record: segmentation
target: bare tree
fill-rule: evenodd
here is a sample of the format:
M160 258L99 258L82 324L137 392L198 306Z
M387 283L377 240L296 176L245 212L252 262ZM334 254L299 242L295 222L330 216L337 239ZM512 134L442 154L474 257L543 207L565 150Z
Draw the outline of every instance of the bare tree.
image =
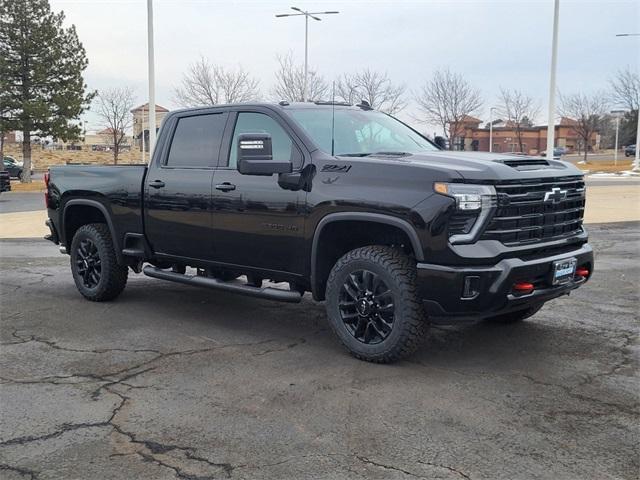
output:
M394 85L391 81L386 73L377 72L369 69L366 69L358 73L342 75L336 83L336 96L346 102L351 103L355 103L365 100L373 108L393 115L404 109L407 105L404 96L406 89L405 85Z
M100 120L100 126L104 128L108 133L108 137L113 145L113 152L114 164L117 164L121 147L125 140L126 132L131 128L133 119L130 111L133 107L134 101L134 90L130 87L122 87L108 89L98 93L96 113Z
M283 56L278 55L277 60L279 64L279 68L276 72L276 83L272 91L272 96L277 100L284 100L292 102L299 102L304 100L304 66L294 64L293 56L291 52ZM320 100L326 97L329 90L328 84L324 79L317 71L309 69L308 74L308 101Z
M581 141L584 148L584 155L583 160L579 163L587 163L587 157L592 135L598 131L608 110L608 104L606 92L597 92L589 95L579 93L568 95L564 95L560 94L560 113L564 116L574 121L572 128Z
M612 103L631 111L638 109L640 104L640 75L628 67L623 70L618 70L615 77L609 80L611 92L610 96Z
M425 83L414 95L418 108L424 117L417 120L441 126L445 136L450 139L449 148L453 150L453 140L460 132L464 118L475 113L483 106L480 91L474 87L460 74L445 69L436 71L430 80Z
M235 70L226 69L221 66L210 63L204 56L192 64L184 75L180 86L175 89L175 101L182 106L188 107L247 102L257 99L259 95L259 81L255 79L247 72L240 67Z
M513 128L514 128L518 142L520 152L523 152L523 144L522 137L523 129L531 125L539 113L540 107L533 99L517 89L512 90L501 87L498 111Z

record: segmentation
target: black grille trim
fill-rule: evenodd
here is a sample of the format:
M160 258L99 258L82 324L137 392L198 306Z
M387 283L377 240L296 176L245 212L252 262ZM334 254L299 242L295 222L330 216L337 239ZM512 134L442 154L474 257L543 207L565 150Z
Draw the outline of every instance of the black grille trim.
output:
M582 227L585 204L585 186L583 177L575 176L525 181L500 183L495 185L498 201L498 208L482 235L481 239L497 240L508 246L513 246L557 240L573 236L582 232ZM545 194L555 188L566 191L566 197L558 202L544 201Z

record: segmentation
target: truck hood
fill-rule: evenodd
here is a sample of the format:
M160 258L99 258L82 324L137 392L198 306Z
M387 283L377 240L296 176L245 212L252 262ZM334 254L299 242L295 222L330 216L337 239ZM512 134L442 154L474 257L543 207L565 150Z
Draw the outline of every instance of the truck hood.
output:
M582 175L581 171L573 165L567 162L531 156L482 152L448 151L436 151L408 155L400 157L395 157L384 155L370 156L366 158L384 161L394 161L420 167L444 170L455 171L466 181L478 181L482 182L502 180L520 180L530 178L544 178L562 176Z

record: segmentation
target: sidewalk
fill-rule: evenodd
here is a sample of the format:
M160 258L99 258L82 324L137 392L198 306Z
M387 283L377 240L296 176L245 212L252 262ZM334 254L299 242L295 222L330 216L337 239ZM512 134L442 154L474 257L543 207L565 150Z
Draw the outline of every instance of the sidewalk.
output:
M585 215L585 223L610 223L636 221L640 221L640 185L631 185L622 181L619 185L596 186L592 184L587 187L587 203ZM20 212L0 214L0 238L25 238L42 237L50 232L44 224L47 212L43 211Z

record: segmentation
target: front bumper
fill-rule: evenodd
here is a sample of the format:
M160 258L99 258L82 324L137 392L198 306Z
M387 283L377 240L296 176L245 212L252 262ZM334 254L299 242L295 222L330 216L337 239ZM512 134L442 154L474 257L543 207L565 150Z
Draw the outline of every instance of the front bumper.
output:
M587 281L593 272L594 260L592 247L585 243L577 249L552 256L530 260L515 258L504 259L492 266L476 267L452 267L433 264L417 263L418 289L428 315L433 318L445 317L457 320L475 320L525 308L567 294ZM577 276L567 283L553 286L551 279L553 262L572 257L577 258L577 267L585 267L590 272L586 278ZM478 277L474 281L478 293L470 298L463 298L463 291L466 277ZM515 282L528 282L536 286L532 293L525 294L515 294L512 289Z

